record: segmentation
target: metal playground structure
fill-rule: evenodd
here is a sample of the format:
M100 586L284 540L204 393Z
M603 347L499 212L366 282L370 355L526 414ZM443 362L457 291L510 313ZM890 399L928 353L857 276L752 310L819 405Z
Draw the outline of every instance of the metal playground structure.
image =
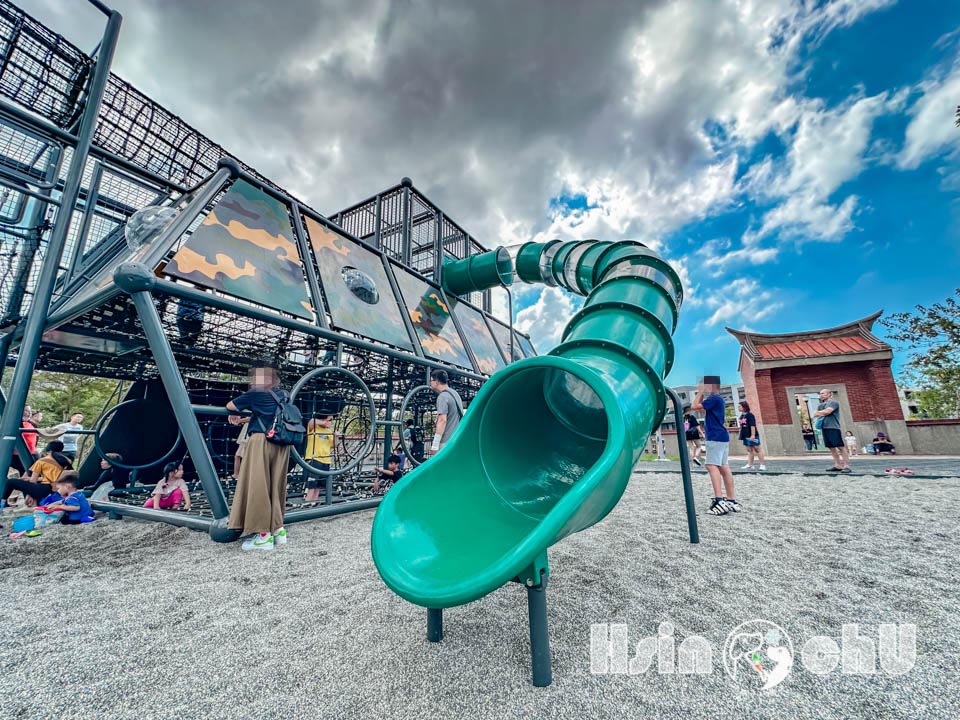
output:
M79 470L89 480L107 452L121 452L125 468L154 483L165 460L184 458L193 486L189 513L142 508L148 490L135 485L92 503L113 517L132 516L207 530L216 541L236 539L225 526L235 486L230 477L236 431L223 405L245 389L247 368L271 360L293 384L292 398L308 418L333 414L339 438L329 472L313 470L297 450L288 478L287 523L378 506L371 533L372 559L388 588L427 610L428 639L441 640L444 610L472 602L513 581L527 589L533 683L551 682L546 603L550 546L601 521L619 502L640 456L671 404L680 428L683 404L663 383L675 360L673 340L684 296L679 274L657 254L637 241L548 241L486 251L407 180L327 218L264 178L109 71L121 18L96 0L88 1L107 17L105 34L94 56L85 54L5 0L0 0L0 302L0 368L16 358L0 434L0 465L8 467L14 447L26 457L19 424L33 373L41 369L130 381L125 398L102 416L92 434L95 447ZM469 409L440 452L402 477L386 494L372 492L371 460L385 460L397 443L410 452L397 428L408 418L430 435L435 398L427 379L436 368L447 370ZM491 291L504 287L511 317L513 279L561 288L586 298L548 355L538 357L528 338L491 314ZM686 446L679 444L690 542L698 542ZM324 476L323 499L305 503L303 489L311 473Z
M101 453L121 451L126 466L145 484L156 482L163 461L183 458L194 492L191 513L143 509L148 490L134 486L96 503L97 509L208 530L227 516L234 483L230 478L237 429L228 424L223 405L246 388L246 366L265 359L276 361L305 414L332 413L340 436L320 502L301 502L307 471L301 456L291 471L287 521L291 522L375 506L371 465L386 458L398 442L401 419L410 417L430 431L434 395L427 386L431 369L444 368L467 404L490 375L514 360L536 354L528 338L492 316L490 291L454 295L441 285L442 264L480 254L484 248L404 178L401 183L327 218L296 199L110 71L122 18L95 0L89 3L107 19L97 51L88 55L8 1L0 0L0 365L14 365L9 397L5 397L0 462L8 464L14 447L27 458L18 423L35 369L126 380L130 389L91 434L96 449L79 469L84 482L96 476Z

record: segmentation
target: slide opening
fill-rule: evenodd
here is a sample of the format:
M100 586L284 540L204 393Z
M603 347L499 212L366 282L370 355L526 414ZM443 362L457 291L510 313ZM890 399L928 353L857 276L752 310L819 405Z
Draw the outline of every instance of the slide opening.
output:
M534 366L520 370L504 381L486 405L478 436L479 450L487 479L501 498L515 509L532 518L543 518L600 457L605 449L609 421L600 398L588 384L572 373L554 368Z

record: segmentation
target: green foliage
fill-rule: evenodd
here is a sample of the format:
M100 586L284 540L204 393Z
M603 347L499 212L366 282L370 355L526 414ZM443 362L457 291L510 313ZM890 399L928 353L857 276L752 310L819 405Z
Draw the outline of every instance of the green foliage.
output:
M917 417L924 419L939 419L957 417L960 413L958 409L958 388L933 388L918 391L914 396L918 412Z
M78 412L84 415L84 426L91 430L105 409L105 405L117 389L117 381L86 376L39 371L34 374L29 392L27 404L35 411L41 411L43 415L40 427L49 427L69 420L71 415ZM92 439L88 435L86 440L81 439L82 456L88 454L93 448ZM9 384L13 372L6 372L3 379L3 390L9 397ZM123 398L114 397L111 406Z
M880 322L889 330L889 337L911 354L900 384L922 388L917 394L917 404L921 417L934 418L960 417L960 287L943 302L928 307L917 306L915 313L894 313Z

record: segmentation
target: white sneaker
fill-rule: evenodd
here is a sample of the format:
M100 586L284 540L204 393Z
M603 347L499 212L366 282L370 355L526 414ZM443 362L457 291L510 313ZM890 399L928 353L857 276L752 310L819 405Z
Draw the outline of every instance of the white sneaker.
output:
M287 542L287 531L282 527L273 534L273 540L275 545L285 545Z
M741 469L752 469L752 465L751 464L747 464L743 466L742 465Z
M740 504L735 500L724 500L723 502L727 509L731 512L740 512L742 508Z
M265 538L258 534L243 543L242 546L242 550L246 551L259 550L274 550L274 538L271 534Z
M724 500L714 499L706 513L716 516L721 516L731 512Z
M764 471L766 470L766 468L764 464L760 464L759 466L759 470Z

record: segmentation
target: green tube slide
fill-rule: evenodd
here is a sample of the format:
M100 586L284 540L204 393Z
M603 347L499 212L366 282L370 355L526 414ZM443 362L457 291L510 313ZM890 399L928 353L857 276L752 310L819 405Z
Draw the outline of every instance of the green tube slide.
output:
M445 266L460 294L499 284L506 277L561 287L588 298L566 327L560 344L547 355L519 361L499 371L481 388L447 445L434 457L404 476L385 496L374 519L371 540L374 563L386 584L404 599L423 607L441 609L469 603L546 564L546 550L558 540L601 521L619 501L652 430L659 426L667 407L663 381L674 360L672 337L682 300L682 287L676 272L658 255L638 242L555 242L526 244L510 254L514 267L504 267L502 250Z

